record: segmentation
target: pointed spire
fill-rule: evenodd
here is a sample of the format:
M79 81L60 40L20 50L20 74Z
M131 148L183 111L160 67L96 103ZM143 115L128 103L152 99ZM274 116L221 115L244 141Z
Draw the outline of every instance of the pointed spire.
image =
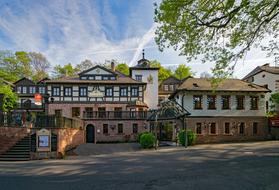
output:
M145 57L144 49L142 51L142 58L145 59L145 58L144 55Z

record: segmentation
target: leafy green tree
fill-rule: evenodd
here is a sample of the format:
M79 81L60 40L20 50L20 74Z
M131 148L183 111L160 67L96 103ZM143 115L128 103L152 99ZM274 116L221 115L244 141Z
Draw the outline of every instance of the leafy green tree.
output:
M162 66L160 62L156 60L152 60L150 64L151 64L151 67L155 67L159 68L158 78L160 82L164 80L173 75L173 71L172 73L171 69L166 68L163 66Z
M167 47L172 47L176 50L180 51L180 54L186 56L188 61L199 58L204 62L215 62L215 67L212 71L215 77L221 78L231 76L234 67L238 60L244 57L251 47L257 47L261 45L263 50L266 50L268 56L273 55L275 58L275 62L279 62L279 42L278 38L279 30L279 0L228 0L224 1L216 0L207 1L201 0L162 0L159 6L155 4L155 22L158 23L155 40L162 52ZM265 47L262 39L270 39L271 39Z
M63 66L58 65L54 67L54 77L57 78L65 77L69 77L77 75L78 71L77 69L73 67L71 63L69 63Z
M13 110L15 107L16 109L18 97L17 96L12 90L10 86L6 85L4 85L1 81L0 83L0 93L3 94L4 94L3 105L3 111L7 112Z
M30 63L32 67L33 73L32 78L34 81L38 81L49 76L48 73L49 68L50 70L50 63L44 55L40 53L35 52L31 52L28 54L30 59Z
M13 82L23 77L25 77L30 78L32 74L32 69L30 63L30 59L27 53L23 51L20 51L13 53L9 51L1 51L0 56L0 76L7 80L11 82Z
M126 75L129 75L129 66L125 63L121 63L116 65L116 70Z
M174 73L174 76L180 80L184 79L185 78L193 75L193 74L190 67L188 67L184 64L180 64L176 69Z

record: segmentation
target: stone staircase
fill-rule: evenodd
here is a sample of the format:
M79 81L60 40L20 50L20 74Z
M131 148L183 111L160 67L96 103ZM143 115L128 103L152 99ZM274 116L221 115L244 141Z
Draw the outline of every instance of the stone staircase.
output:
M2 149L2 154L0 151L0 161L25 161L30 160L30 136L28 135L24 137L17 142L10 148L4 152ZM7 145L9 143L11 143L11 144L15 142L9 141L10 142L6 141ZM3 140L8 140L6 139L5 139Z

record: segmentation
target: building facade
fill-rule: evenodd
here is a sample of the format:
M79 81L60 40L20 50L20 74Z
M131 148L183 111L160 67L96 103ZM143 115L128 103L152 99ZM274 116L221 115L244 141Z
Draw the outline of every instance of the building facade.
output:
M168 100L169 96L173 93L175 92L175 91L183 81L180 80L173 76L171 76L161 82L159 86L159 88L158 99L159 103L163 101Z
M131 69L131 77L116 71L113 62L110 69L100 66L96 66L81 73L77 77L65 78L47 81L47 93L50 94L50 101L47 106L48 114L72 118L76 118L84 120L86 128L86 134L87 142L130 141L136 140L138 134L147 130L148 125L146 122L147 110L155 106L151 100L154 94L147 92L147 88L151 88L158 83L155 81L158 80L156 74L155 69L149 69L142 65L144 62L139 61L137 67L142 69ZM153 76L153 81L144 82L149 76ZM138 77L137 71L142 71L141 81Z
M192 114L186 119L186 125L198 135L198 142L206 143L207 142L216 142L242 140L257 140L266 138L268 132L267 121L265 117L265 93L271 92L269 90L261 86L253 84L236 79L226 79L219 84L217 88L213 90L210 80L202 78L188 78L178 87L176 91L171 97L185 109Z
M273 67L268 64L263 64L265 65L259 66L257 67L245 76L242 80L253 83L259 85L264 86L272 91L266 94L266 109L270 111L270 107L272 104L271 100L270 102L270 97L272 93L274 93L279 92L279 67Z

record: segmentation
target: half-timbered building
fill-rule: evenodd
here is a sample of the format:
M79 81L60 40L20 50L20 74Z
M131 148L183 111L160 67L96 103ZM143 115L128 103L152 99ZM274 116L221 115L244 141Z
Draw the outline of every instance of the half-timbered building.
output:
M47 92L50 96L50 101L47 106L48 114L52 115L53 114L71 118L79 118L85 121L87 136L87 142L117 141L130 140L135 140L138 133L147 129L146 116L147 111L150 105L146 103L147 99L151 98L145 94L147 86L147 83L143 79L139 80L123 74L115 70L115 66L113 62L110 69L103 66L98 65L82 72L78 76L51 80L47 81ZM157 73L155 80L158 75L158 69L156 69ZM155 69L150 69L152 73Z

